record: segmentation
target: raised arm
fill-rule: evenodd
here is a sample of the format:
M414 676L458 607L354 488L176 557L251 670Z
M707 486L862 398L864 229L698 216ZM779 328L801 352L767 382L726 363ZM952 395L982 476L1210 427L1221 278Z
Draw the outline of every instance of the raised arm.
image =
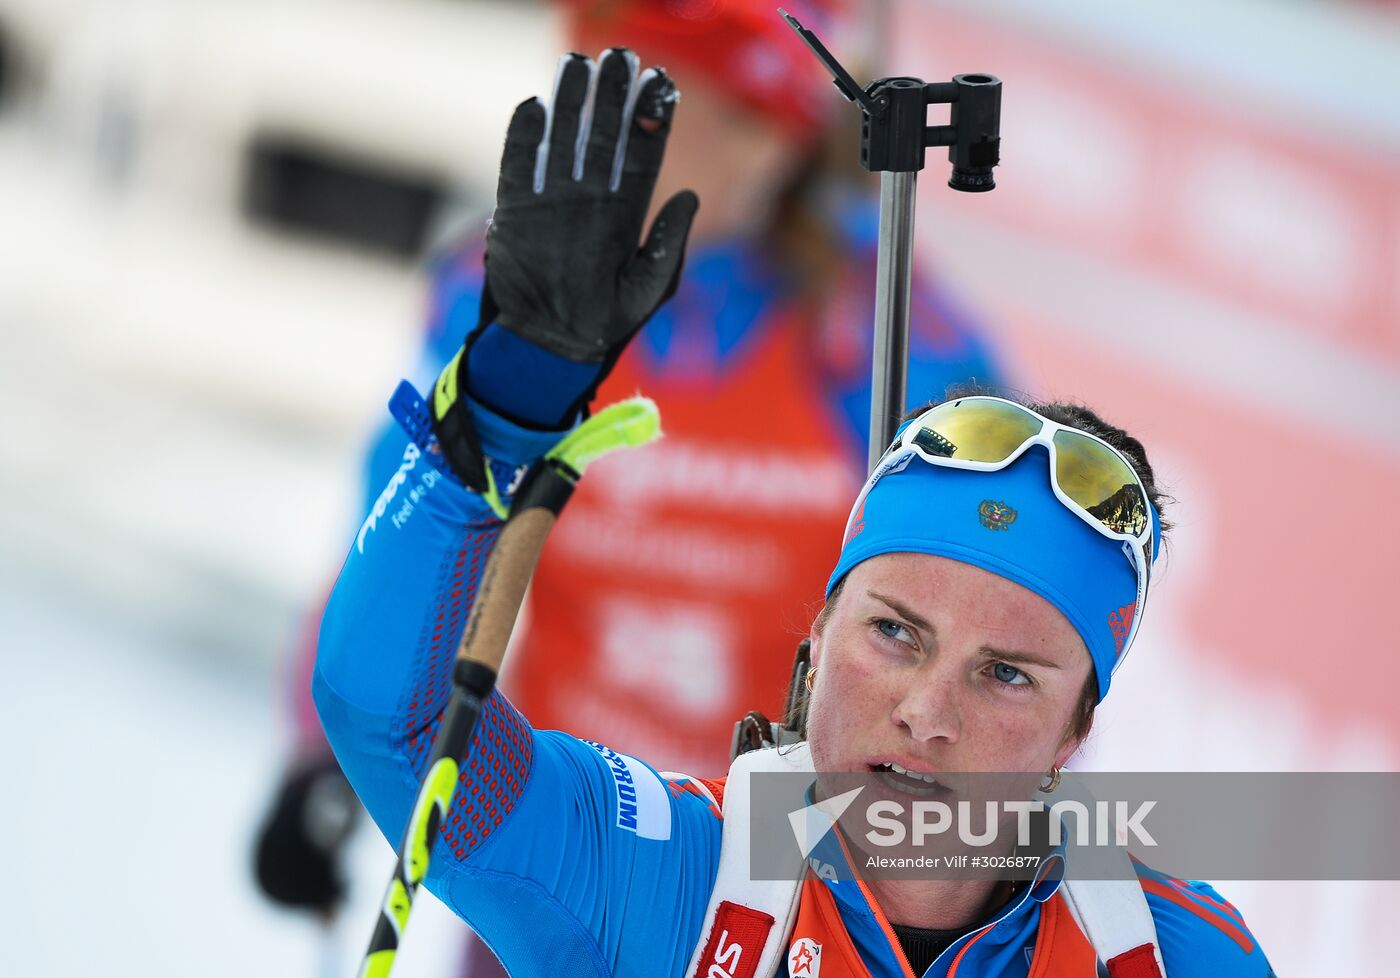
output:
M481 322L439 379L430 402L397 399L413 438L354 540L326 612L312 689L336 756L382 832L395 843L404 830L449 693L452 660L518 477L575 423L627 341L673 289L696 200L688 193L669 200L638 247L674 104L674 88L660 71L639 72L632 54L614 50L595 63L575 56L562 61L551 106L532 99L518 107L508 132L495 215L488 236ZM698 795L670 787L643 763L559 733L534 731L498 692L486 704L459 779L456 799L436 842L427 885L478 930L515 975L675 973L684 961L630 964L622 949L675 947L674 934L698 929L718 844L718 821Z

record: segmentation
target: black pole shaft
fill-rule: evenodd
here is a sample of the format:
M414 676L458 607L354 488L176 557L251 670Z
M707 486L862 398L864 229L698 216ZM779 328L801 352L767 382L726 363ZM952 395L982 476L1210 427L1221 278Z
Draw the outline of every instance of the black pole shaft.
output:
M867 471L872 471L892 439L907 405L907 374L915 199L917 172L881 172L880 214L875 313L870 440Z

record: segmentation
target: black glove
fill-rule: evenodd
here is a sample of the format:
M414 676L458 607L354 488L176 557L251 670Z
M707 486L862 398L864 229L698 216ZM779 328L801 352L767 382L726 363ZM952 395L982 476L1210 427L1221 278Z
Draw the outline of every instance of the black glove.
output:
M580 54L562 59L551 108L532 98L518 106L508 130L498 186L497 203L487 237L482 323L495 321L520 336L575 362L608 362L674 290L682 264L686 238L699 201L689 190L677 194L663 207L640 251L638 244L660 168L678 93L661 68L639 73L636 55L625 49L612 49L596 64ZM596 73L596 93L588 91Z
M625 49L611 49L597 63L577 53L562 58L550 107L534 97L518 106L508 127L495 210L486 241L486 275L478 328L467 341L467 350L492 322L560 358L599 367L572 404L573 413L585 407L626 344L676 288L698 198L685 190L665 203L640 249L640 241L679 93L661 68L639 72L637 56ZM458 356L439 379L433 405L434 429L453 469L473 490L486 491L480 449L458 394L468 389L467 357Z
M270 900L289 907L308 909L330 917L344 896L345 888L340 862L342 849L360 811L360 804L333 757L327 755L301 764L290 771L281 786L255 844L255 872L259 886Z

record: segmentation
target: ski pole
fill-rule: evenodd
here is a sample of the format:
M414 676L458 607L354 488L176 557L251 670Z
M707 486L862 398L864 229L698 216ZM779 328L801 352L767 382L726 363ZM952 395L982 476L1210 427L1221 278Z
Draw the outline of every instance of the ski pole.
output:
M953 169L948 186L968 193L994 190L993 168L998 164L1001 82L990 74L961 74L949 82L931 83L912 77L884 77L862 89L815 35L782 9L778 11L831 74L840 93L859 107L863 115L859 161L866 170L881 173L881 183L868 470L872 471L891 441L905 411L916 182L928 146L948 146ZM936 103L952 104L949 125L927 126L927 106Z
M480 711L493 690L517 616L544 542L587 465L617 448L640 446L660 435L659 414L653 401L638 396L609 406L585 421L531 469L518 490L508 518L489 557L454 661L452 690L431 751L428 767L397 854L397 861L359 974L361 978L388 978L418 890L427 874L433 841L452 805L461 770Z

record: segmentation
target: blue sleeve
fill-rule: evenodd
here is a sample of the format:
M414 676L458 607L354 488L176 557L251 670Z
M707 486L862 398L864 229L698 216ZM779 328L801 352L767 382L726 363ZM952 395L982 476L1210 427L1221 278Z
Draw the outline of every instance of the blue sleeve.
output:
M556 732L535 731L499 692L490 698L474 733L451 809L435 844L427 886L478 932L516 978L543 976L646 976L682 974L697 939L718 859L720 821L707 803L637 760ZM395 846L401 839L449 692L451 664L485 564L502 526L482 500L433 466L428 448L405 441L405 448L354 541L325 612L313 684L314 700L337 758L378 827ZM547 450L540 436L474 411L486 450L507 473Z
M1207 883L1178 880L1139 864L1139 874L1156 929L1168 978L1274 978L1274 972L1258 942L1250 932L1240 912Z

